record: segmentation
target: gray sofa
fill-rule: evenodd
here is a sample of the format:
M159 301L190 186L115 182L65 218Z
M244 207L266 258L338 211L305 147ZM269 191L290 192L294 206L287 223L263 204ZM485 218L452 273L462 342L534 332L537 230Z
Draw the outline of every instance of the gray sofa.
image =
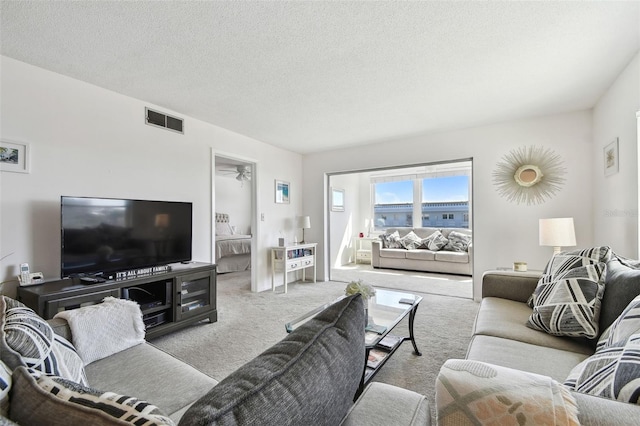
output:
M482 299L474 326L473 336L467 352L467 359L538 374L550 377L560 383L564 382L574 366L594 354L596 339L559 337L529 328L525 325L533 310L526 303L536 287L539 277L534 274L503 271L489 271L482 276ZM640 271L626 267L615 259L608 262L599 323L600 333L612 324L625 308L640 292ZM640 406L571 391L577 402L579 420L582 425L637 425L640 418Z
M281 341L219 382L147 343L140 344L84 366L88 382L92 388L111 391L121 395L132 395L155 405L175 422L182 425L211 424L228 424L293 425L297 424L336 425L386 425L391 424L426 425L430 423L429 406L424 396L408 390L380 383L370 383L354 403L354 397L360 385L365 360L364 337L364 308L360 295L344 299L331 306L287 336ZM70 403L51 402L52 398L34 385L35 381L21 365L14 370L14 381L10 396L9 418L21 424L51 424L58 425L89 424L127 424L121 421ZM64 320L55 319L48 322L56 333L73 341L70 329ZM0 424L13 424L0 415Z
M434 251L423 248L414 249L398 248L387 248L383 247L382 241L372 241L372 267L377 268L399 269L462 275L472 275L473 255L473 243L469 244L467 251L460 252L445 250ZM426 238L439 230L446 239L453 230L472 237L472 231L465 228L442 228L424 227L422 228L389 228L384 232L390 234L397 230L401 238L405 236L412 231L420 238Z

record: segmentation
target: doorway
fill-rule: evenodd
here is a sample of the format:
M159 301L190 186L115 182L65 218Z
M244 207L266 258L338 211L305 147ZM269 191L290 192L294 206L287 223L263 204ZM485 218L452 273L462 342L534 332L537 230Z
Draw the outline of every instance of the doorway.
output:
M421 228L464 228L472 230L473 217L472 178L472 159L462 159L443 162L412 165L338 173L328 175L328 192L330 196L337 190L345 200L342 209L333 209L329 199L328 225L329 275L331 281L348 281L361 279L377 286L469 298L473 297L471 276L393 269L373 268L369 259L372 241L378 240L387 228L398 227Z
M217 153L213 153L213 180L212 184L213 194L212 218L213 222L212 251L213 262L217 265L218 274L250 273L251 279L251 291L256 291L257 275L256 266L256 243L258 221L256 220L257 204L256 190L257 184L256 162L248 159Z

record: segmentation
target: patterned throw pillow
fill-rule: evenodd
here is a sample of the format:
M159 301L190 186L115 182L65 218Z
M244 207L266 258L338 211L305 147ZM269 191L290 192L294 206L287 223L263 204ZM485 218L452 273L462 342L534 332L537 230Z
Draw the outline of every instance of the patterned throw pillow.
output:
M561 271L555 274L548 274L541 277L535 290L533 312L526 325L531 328L544 331L552 335L577 337L582 336L592 339L598 337L598 323L601 301L604 290L604 273L606 269L605 263L597 263Z
M420 246L421 242L421 238L416 235L413 231L411 231L399 240L402 246L403 247L408 250L412 250L417 248Z
M49 376L33 370L20 367L14 371L14 383L12 393L13 402L11 408L10 419L21 424L49 424L52 419L62 420L61 424L113 425L118 420L118 424L125 422L137 425L174 425L173 420L161 413L157 407L139 399L108 392L98 391L57 376Z
M61 376L78 383L87 384L83 361L78 355L73 345L65 339L55 333L46 321L41 318L32 310L21 303L5 296L0 296L0 359L11 369L24 366L52 375Z
M394 231L392 234L387 233L380 235L380 239L382 240L382 247L385 248L402 248L398 231Z
M606 348L616 346L624 346L632 335L640 333L640 294L634 298L612 325L601 335L596 347L596 351Z
M9 401L9 392L11 388L12 381L11 376L11 372L7 366L0 360L0 416L8 417Z
M468 247L471 242L471 236L455 231L451 231L448 236L448 242L443 249L447 251L462 252L468 252Z
M629 403L640 404L640 334L633 334L623 346L617 346L605 347L573 368L564 384L575 391L592 395Z
M444 237L440 231L436 231L426 238L421 241L421 246L429 250L434 251L438 251L444 248L448 244L448 239Z

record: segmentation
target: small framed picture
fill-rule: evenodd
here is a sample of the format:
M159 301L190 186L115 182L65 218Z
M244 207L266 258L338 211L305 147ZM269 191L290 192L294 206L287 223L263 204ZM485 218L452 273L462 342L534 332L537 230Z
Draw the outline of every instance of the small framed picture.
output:
M279 180L275 180L275 203L288 204L290 203L290 186L289 182Z
M345 204L344 197L345 191L341 189L331 188L331 211L345 211Z
M0 140L0 170L9 172L28 173L30 172L29 150L29 144L25 143L13 142L5 140Z
M618 138L615 138L612 142L605 146L603 150L604 164L604 175L609 176L613 174L618 173L619 169L619 161L618 142Z

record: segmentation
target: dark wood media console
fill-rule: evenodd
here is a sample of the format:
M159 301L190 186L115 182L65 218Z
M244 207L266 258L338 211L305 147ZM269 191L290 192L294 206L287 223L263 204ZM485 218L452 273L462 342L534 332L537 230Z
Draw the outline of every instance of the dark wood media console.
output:
M31 308L43 318L50 319L58 312L101 302L107 296L133 300L140 304L146 328L146 338L151 339L205 319L217 322L217 301L216 266L211 263L193 263L172 265L171 271L143 275L137 277L92 284L82 283L79 278L73 278L51 281L41 284L18 288L18 300Z

